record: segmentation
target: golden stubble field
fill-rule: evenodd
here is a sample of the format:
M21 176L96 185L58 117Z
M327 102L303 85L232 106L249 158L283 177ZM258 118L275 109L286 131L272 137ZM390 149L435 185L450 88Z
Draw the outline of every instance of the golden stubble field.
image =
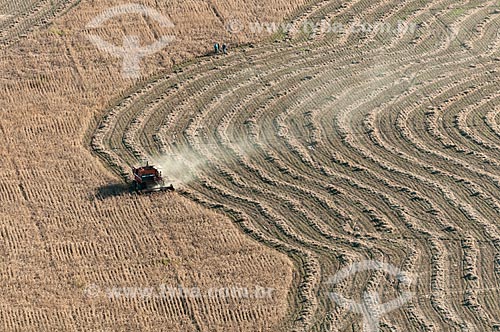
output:
M500 260L500 152L500 102L498 85L500 9L497 2L414 1L347 2L320 1L290 22L297 28L307 22L334 21L348 30L318 29L312 32L297 30L279 34L270 42L241 48L226 57L200 59L169 74L151 77L107 110L105 118L91 135L91 146L108 164L121 171L139 159L160 160L167 165L184 164L195 176L182 187L188 196L210 207L221 207L236 218L240 227L256 239L285 253L301 267L293 325L296 331L375 331L374 322L384 331L498 331ZM385 22L389 30L360 29L360 23ZM411 298L388 309L380 306L404 294ZM339 299L339 295L358 303L358 313ZM375 260L368 271L355 264ZM371 315L370 326L363 326L362 313ZM334 278L346 268L347 278ZM398 27L403 22L414 26Z
M122 1L0 1L1 48L0 53L0 137L3 143L0 152L0 237L0 274L2 289L0 300L0 330L42 331L93 330L223 331L276 330L286 325L295 298L290 291L295 274L292 262L285 256L251 239L227 217L210 211L176 194L157 194L149 196L108 195L108 186L120 181L89 148L90 137L104 111L137 82L121 78L121 60L99 50L87 40L86 24L107 8L128 2ZM167 31L177 37L170 47L146 59L142 66L144 78L211 50L214 39L231 44L254 41L256 36L246 35L231 36L224 27L224 20L234 17L246 21L264 15L265 19L281 19L297 10L301 3L255 1L247 3L210 1L136 1L168 15L176 27ZM147 45L163 32L162 28L137 15L126 15L93 32L120 46L123 34L137 34ZM163 297L117 296L110 300L108 292L110 287L199 287L202 297L176 295ZM247 287L250 291L259 286L273 289L271 297L241 298L207 296L208 289L224 287Z
M92 330L227 330L366 331L361 315L336 302L331 293L365 304L383 331L498 331L500 260L500 99L498 86L500 9L497 1L317 1L300 9L300 4L263 3L241 4L210 2L143 3L169 15L176 27L165 30L152 20L124 16L90 32L85 24L116 2L35 1L13 9L3 2L1 8L28 13L3 27L1 63L2 151L1 198L2 210L2 278L5 290L0 318L6 329ZM221 285L262 286L276 289L272 297L257 301L180 297L149 300L142 298L108 300L106 286L154 286L179 284L207 289ZM142 78L134 82L121 79L121 60L97 50L85 37L92 32L119 46L125 36L137 35L145 44L168 32L177 36L173 44L142 62ZM192 58L210 51L213 41L245 44L268 35L254 35L245 29L239 34L229 34L223 27L232 19L270 21L290 14L291 27L332 21L354 30L281 31L266 41L233 49L228 56ZM120 190L119 175L142 159L168 166L167 174L182 190L183 198L176 194L145 196L113 195ZM355 271L356 263L368 260L380 261L408 274L406 282L381 270ZM411 299L387 314L374 301L387 302L407 291ZM359 29L359 23L384 22L392 28L386 31ZM345 268L350 271L347 279L331 279ZM413 24L413 29L395 29L400 21Z

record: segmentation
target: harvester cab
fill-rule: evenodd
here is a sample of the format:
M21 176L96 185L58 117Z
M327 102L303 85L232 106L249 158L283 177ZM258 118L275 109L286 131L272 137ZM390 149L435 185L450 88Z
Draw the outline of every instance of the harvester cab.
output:
M174 190L173 185L165 186L164 180L160 171L154 166L147 164L146 166L142 166L137 168L133 167L132 170L133 177L132 186L132 190L143 193L146 192Z

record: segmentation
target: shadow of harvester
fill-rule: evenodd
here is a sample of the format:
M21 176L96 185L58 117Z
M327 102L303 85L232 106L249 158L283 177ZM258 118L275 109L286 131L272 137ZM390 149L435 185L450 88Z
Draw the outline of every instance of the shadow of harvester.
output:
M96 193L96 198L100 199L104 199L112 197L120 196L124 194L127 194L131 192L129 183L111 183L113 184L109 184L99 187Z

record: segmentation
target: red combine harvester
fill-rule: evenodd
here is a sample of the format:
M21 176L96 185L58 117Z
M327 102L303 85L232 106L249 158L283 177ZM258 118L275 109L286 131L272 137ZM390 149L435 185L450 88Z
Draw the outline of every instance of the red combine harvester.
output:
M173 185L165 186L164 180L163 180L161 172L156 168L147 164L148 165L136 168L132 168L133 177L132 186L132 190L142 193L158 191L166 191L168 190L173 191L174 189Z

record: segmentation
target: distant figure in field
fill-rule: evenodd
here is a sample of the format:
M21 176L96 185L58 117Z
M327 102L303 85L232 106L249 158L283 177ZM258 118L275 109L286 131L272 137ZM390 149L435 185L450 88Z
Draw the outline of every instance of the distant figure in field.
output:
M220 50L220 46L219 43L215 43L214 46L214 50L215 54L218 54Z
M222 50L224 54L227 54L227 45L225 44L222 45Z

